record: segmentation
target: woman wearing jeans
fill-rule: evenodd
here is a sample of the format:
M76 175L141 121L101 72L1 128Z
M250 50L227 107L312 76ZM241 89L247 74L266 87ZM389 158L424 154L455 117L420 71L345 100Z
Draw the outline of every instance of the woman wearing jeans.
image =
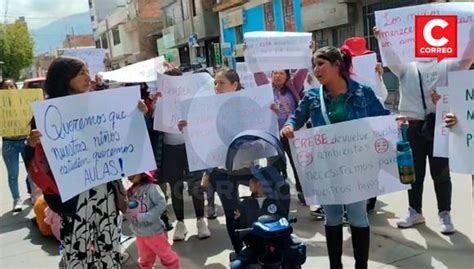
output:
M287 122L282 131L282 135L290 139L294 137L294 130L300 129L310 118L313 127L321 126L351 120L375 116L388 115L389 111L385 109L375 95L371 88L360 84L350 79L349 72L352 65L351 53L346 50L340 50L334 47L322 47L315 52L312 59L315 75L322 85L318 88L313 88L307 92L293 116ZM348 221L351 227L354 256L356 262L355 269L367 268L369 251L370 233L365 200L354 203L343 205L323 205L326 216L325 225L327 246L330 262L330 268L342 268L341 258L342 254L343 224L343 212L346 207Z
M26 136L19 136L15 137L2 137L2 156L4 160L7 170L8 178L8 183L13 200L13 211L18 212L22 210L21 205L18 182L19 170L19 156L21 155L24 160L24 152L25 146ZM1 89L10 90L16 90L17 88L13 80L11 79L6 79L1 82ZM27 182L28 193L31 193L30 183L27 177L26 184Z

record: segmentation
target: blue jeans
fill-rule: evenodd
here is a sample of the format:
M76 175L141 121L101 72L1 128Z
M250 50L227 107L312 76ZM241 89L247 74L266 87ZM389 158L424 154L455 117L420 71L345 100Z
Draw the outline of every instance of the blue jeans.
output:
M19 199L20 197L18 184L19 168L19 156L21 155L24 161L25 139L14 140L6 139L4 137L2 145L2 154L7 170L8 178L8 182L11 194L13 199ZM30 190L29 185L29 180L28 176L26 180L28 189Z
M350 226L357 227L361 228L370 226L369 225L366 206L367 202L368 201L365 200L355 203L343 205L322 205L325 212L325 225L330 226L334 226L343 225L344 206L347 212L347 216Z

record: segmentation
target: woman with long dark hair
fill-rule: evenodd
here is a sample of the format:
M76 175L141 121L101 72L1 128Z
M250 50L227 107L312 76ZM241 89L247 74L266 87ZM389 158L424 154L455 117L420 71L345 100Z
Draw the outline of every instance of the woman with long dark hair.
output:
M120 230L118 224L118 211L116 201L116 190L110 182L92 188L81 193L66 202L62 202L59 194L50 194L44 193L44 197L50 209L59 214L62 220L61 237L61 242L64 248L61 264L68 268L120 268ZM54 60L49 67L44 88L49 99L86 93L91 90L89 72L84 62L75 58L61 57ZM27 139L28 147L28 163L35 162L35 159L47 159L42 151L36 148L41 147L40 140L41 135L32 122L32 131ZM146 112L146 105L139 101L139 110ZM45 166L45 174L50 174L50 168Z
M310 118L313 127L328 125L340 122L375 116L387 115L391 113L383 107L371 88L360 84L350 79L350 71L352 64L351 53L346 50L340 50L334 47L322 47L315 52L312 59L315 75L321 84L320 88L310 89L305 95L295 113L287 122L281 132L283 136L290 139L294 137L294 130L301 129ZM325 223L327 247L330 261L330 268L342 268L341 258L342 254L343 222L344 206L347 212L348 220L351 227L354 256L356 262L355 269L367 268L369 252L370 233L365 200L357 202L344 205L323 205L326 216Z

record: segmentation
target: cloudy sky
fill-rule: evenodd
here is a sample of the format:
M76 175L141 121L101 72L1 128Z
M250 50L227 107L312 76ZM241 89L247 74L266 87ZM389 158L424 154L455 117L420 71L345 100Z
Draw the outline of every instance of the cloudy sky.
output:
M8 1L8 11L6 17L7 21L11 22L20 16L25 16L29 29L35 29L44 26L53 21L69 15L85 12L89 10L88 4L88 0L0 0L0 10L1 22L3 22L5 18L6 4Z

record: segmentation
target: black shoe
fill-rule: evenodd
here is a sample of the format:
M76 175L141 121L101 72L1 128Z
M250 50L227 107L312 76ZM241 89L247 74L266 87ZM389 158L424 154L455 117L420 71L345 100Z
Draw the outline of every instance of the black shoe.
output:
M324 220L325 218L325 213L322 207L320 207L315 210L310 211L310 215L317 218L318 219Z

